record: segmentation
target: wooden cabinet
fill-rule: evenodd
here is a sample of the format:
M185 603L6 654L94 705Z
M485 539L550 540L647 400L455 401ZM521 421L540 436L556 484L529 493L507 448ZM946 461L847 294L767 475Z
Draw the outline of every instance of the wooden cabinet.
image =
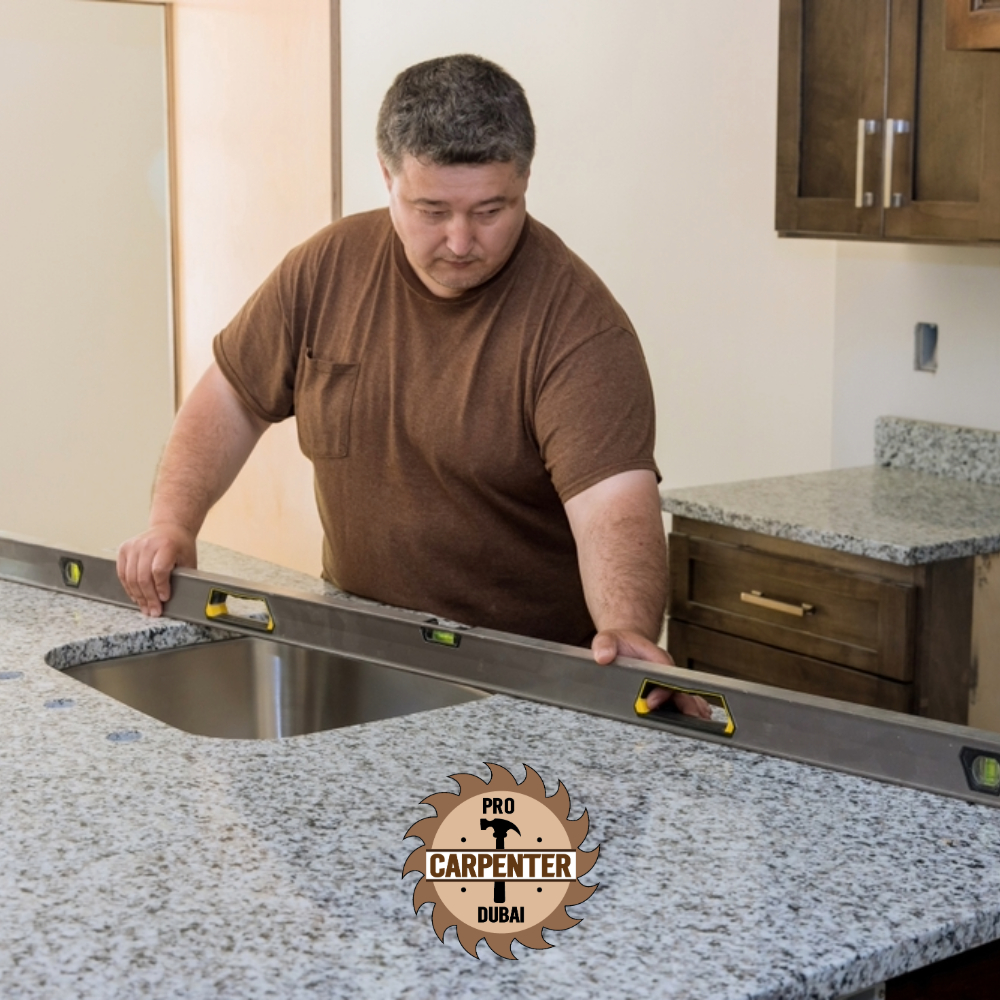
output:
M979 1000L996 994L996 985L1000 972L1000 942L994 941L905 974L886 983L885 1000Z
M907 567L675 516L670 542L670 591L668 648L678 665L868 705L960 723L967 722L972 666L973 558Z
M947 0L946 42L949 49L968 50L1000 50L1000 0Z
M776 225L780 234L911 241L1000 242L1000 52L949 50L946 46L946 0L781 0L780 27Z

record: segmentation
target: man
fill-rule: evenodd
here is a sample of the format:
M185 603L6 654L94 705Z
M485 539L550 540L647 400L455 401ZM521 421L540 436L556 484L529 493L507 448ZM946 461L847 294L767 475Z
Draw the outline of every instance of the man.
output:
M346 590L391 604L430 611L461 621L574 644L591 643L596 661L609 664L618 654L669 664L657 640L665 604L666 560L653 450L653 396L638 341L624 312L596 276L547 229L526 215L525 198L536 134L523 89L499 67L476 56L454 56L418 64L397 76L380 110L377 132L379 158L389 195L389 209L346 218L294 249L216 340L214 363L182 406L158 472L148 531L121 546L118 572L128 593L148 615L160 614L173 566L195 566L195 538L210 507L226 491L268 424L296 414L301 448L315 465L317 500L325 533L323 575Z

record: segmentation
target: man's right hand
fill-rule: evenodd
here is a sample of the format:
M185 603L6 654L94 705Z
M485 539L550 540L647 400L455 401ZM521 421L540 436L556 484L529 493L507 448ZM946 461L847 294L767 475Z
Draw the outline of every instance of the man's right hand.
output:
M157 524L121 545L117 557L117 573L128 595L145 615L157 617L162 613L163 605L170 597L170 575L175 566L197 568L197 557L195 535L177 524Z

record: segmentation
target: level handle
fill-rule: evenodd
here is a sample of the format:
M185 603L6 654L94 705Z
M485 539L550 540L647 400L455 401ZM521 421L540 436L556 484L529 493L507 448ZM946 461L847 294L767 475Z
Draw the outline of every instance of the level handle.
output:
M638 717L671 725L724 737L732 737L736 731L736 723L724 694L718 691L679 685L663 679L645 677L633 702L633 711ZM676 695L685 695L702 699L708 706L712 717L707 719L686 714L680 710L675 699ZM655 690L666 691L671 697L657 708L650 708L647 698Z
M205 609L205 617L216 624L232 624L255 630L271 633L275 627L275 622L267 599L255 594L238 593L219 587L211 587Z

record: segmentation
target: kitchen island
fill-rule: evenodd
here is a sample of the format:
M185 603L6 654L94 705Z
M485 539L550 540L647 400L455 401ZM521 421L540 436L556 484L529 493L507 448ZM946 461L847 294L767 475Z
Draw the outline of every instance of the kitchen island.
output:
M148 619L124 609L11 583L0 583L0 978L4 997L498 997L834 998L844 996L1000 937L1000 811L503 696L381 722L277 741L212 740L174 730L80 684L48 665L219 638L208 628ZM410 824L431 812L420 799L455 787L446 775L466 771L489 777L484 761L501 763L521 778L523 762L540 772L551 794L561 779L572 795L574 817L587 808L591 829L583 849L601 844L600 858L585 882L601 887L573 912L581 925L546 935L555 947L537 952L515 946L516 962L495 957L481 944L478 962L462 951L452 929L442 945L432 932L429 907L412 914L413 875L399 876L415 841L402 839ZM316 592L326 585L205 550L202 568Z

